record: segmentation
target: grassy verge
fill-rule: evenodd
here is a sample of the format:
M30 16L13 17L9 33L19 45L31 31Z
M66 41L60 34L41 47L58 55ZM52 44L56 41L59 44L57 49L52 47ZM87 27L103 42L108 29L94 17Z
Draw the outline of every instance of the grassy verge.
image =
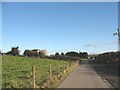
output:
M79 63L75 63L68 68L62 72L58 75L53 77L53 80L49 80L45 82L42 86L39 87L42 88L47 88L45 89L53 88L57 88L64 80L75 68L79 65Z

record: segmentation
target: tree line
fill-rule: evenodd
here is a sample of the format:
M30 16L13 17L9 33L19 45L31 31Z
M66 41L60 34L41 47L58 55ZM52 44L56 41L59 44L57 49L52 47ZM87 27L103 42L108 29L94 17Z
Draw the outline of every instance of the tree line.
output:
M68 52L64 54L62 51L61 55L57 52L55 54L56 57L61 56L63 56L73 57L80 58L88 58L88 53L86 52L78 52L80 53L74 51Z
M32 50L26 50L24 51L22 56L31 57L37 57L44 58L57 59L61 60L62 59L75 59L75 60L79 58L87 58L88 57L88 53L86 52L81 52L77 53L79 52L73 52L75 51L68 52L64 54L63 51L61 54L57 52L53 55L47 56L47 51L46 50L34 49ZM12 50L5 53L2 53L6 55L11 55L16 56L20 55L20 52L19 47L13 47L10 49Z
M118 52L108 52L100 54L96 56L95 57L95 62L98 63L102 63L107 64L116 62L120 62L120 51L116 51Z
M25 50L22 56L31 57L39 57L44 58L46 55L47 51L45 50L34 49L32 50ZM13 47L10 49L12 50L5 53L1 53L4 55L4 54L7 55L11 55L16 56L20 55L20 52L19 47Z
M61 54L57 52L56 51L55 55L51 55L46 58L52 59L63 60L72 60L70 61L75 60L80 60L80 58L88 58L88 53L86 52L78 52L80 53L72 51L70 52L68 52L64 54L63 51Z

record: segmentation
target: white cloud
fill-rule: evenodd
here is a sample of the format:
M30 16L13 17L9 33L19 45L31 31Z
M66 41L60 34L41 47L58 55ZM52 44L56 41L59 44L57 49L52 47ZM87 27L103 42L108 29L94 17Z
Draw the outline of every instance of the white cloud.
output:
M106 46L107 45L111 46L109 45L117 45L118 43L118 41L112 41L114 42L109 42L101 43L91 44L87 44L83 46L86 47L93 47L91 48L99 47L105 45Z
M114 42L110 42L102 43L102 45L117 45L118 43L118 41L112 41Z
M90 47L95 48L97 46L94 44L87 44L83 46L86 47Z

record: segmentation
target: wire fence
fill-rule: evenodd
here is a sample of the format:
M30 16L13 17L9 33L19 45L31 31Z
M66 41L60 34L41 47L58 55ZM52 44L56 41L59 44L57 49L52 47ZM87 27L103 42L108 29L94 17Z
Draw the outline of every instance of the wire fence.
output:
M22 67L24 66L20 67L12 67L8 70L10 71L5 71L5 72L3 71L2 76L3 80L2 78L2 87L9 88L14 87L19 88L23 87L21 88L35 88L36 84L38 86L40 86L45 82L48 80L52 80L53 77L60 74L60 72L62 72L66 69L70 67L74 62L66 62L62 65L58 64L51 64L42 66L36 65L31 66L27 67L29 66Z

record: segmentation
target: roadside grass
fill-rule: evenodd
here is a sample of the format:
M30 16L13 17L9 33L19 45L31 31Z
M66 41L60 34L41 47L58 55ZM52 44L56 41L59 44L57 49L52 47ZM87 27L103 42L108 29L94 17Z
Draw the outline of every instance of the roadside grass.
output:
M67 67L67 66L69 62L61 60L56 60L41 58L24 57L14 56L3 55L2 58L2 87L5 88L32 88L33 84L32 77L32 66L35 66L35 70L36 82L37 85L42 85L40 84L46 81L50 78L49 71L49 65L51 64L52 66L53 76L58 74L58 65L60 65L61 69L62 70Z

